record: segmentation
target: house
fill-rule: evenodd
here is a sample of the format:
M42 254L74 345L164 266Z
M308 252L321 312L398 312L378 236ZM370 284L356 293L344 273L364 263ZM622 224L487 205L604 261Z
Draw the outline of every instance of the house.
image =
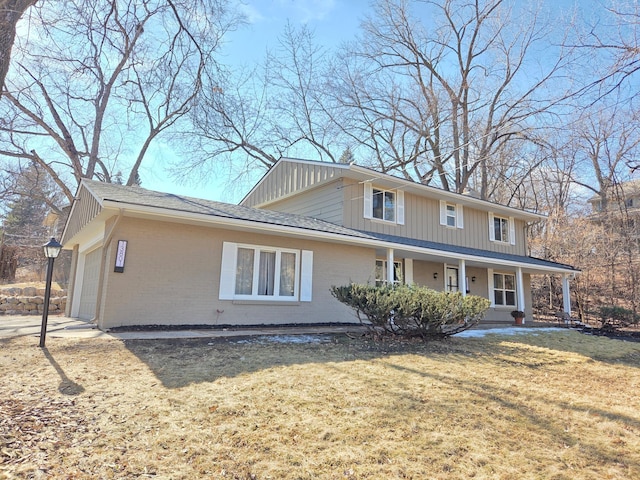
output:
M635 216L640 215L640 179L613 184L609 193L603 199L603 195L594 195L587 201L591 204L592 212L595 215L605 212L627 212Z
M588 201L591 205L592 212L588 219L598 225L606 224L611 228L611 240L627 241L629 239L640 240L640 179L638 179L614 184L610 189L609 193L605 195L594 195Z
M330 296L330 286L359 282L404 282L487 297L492 303L488 320L511 322L510 312L517 308L531 315L530 275L555 274L563 278L565 310L570 313L569 280L578 272L573 267L526 256L526 225L545 219L541 215L426 186L354 165L336 164L282 158L255 186L238 205L196 199L132 187L82 180L61 240L65 248L74 252L66 315L96 321L100 329L131 325L234 325L354 323L353 312Z

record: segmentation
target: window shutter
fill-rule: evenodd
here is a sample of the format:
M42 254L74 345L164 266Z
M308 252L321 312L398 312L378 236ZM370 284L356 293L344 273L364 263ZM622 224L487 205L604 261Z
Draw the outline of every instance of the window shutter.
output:
M456 216L457 216L456 220L456 224L457 228L462 229L464 228L464 224L463 217L464 217L463 212L463 205L461 204L456 204Z
M313 255L313 251L303 250L301 260L301 273L300 296L300 301L305 302L311 302L312 298L312 285Z
M235 279L237 255L237 244L228 242L223 242L221 266L219 292L219 300L233 300L235 293Z
M511 246L516 244L515 226L515 222L513 217L509 217L509 238Z
M489 223L489 238L491 242L495 241L494 217L494 214L491 212L488 213Z
M444 225L445 226L447 225L446 208L446 202L442 200L440 200L440 225Z
M405 221L404 198L404 190L397 190L397 196L396 194L397 204L397 224L404 225Z
M493 269L489 268L487 269L488 279L488 297L491 303L491 307L495 307L494 283L494 276Z
M406 285L410 285L414 283L413 276L413 259L407 258L405 258L404 263L404 282Z
M373 209L372 202L373 190L371 182L364 182L364 218L371 219L373 215Z

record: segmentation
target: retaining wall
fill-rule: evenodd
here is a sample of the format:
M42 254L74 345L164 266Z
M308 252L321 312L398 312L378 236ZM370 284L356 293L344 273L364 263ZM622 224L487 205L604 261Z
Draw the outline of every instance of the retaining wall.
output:
M44 306L44 298L45 288L27 287L22 288L14 287L0 288L0 315L33 315L42 314ZM54 314L61 313L65 311L67 296L66 290L56 290L52 289L51 292L49 306L49 313Z

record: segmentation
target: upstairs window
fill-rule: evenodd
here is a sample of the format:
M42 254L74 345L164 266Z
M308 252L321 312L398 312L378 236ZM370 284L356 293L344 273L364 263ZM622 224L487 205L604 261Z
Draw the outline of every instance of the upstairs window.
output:
M459 204L449 203L444 201L440 201L440 224L452 228L456 228L463 229L463 205Z
M455 205L450 204L446 204L446 214L447 226L454 227L456 226L456 209Z
M375 218L387 221L393 222L395 221L396 201L396 196L394 192L390 191L379 190L374 188L372 194L372 206L373 210L372 215Z
M505 242L509 242L509 222L507 218L498 217L494 217L494 235L495 241Z
M489 213L489 236L491 241L512 244L510 245L515 245L515 223L513 217L503 217L492 214L494 213Z
M372 184L368 182L364 184L364 218L373 219L404 225L404 192L401 190L387 190L373 187Z

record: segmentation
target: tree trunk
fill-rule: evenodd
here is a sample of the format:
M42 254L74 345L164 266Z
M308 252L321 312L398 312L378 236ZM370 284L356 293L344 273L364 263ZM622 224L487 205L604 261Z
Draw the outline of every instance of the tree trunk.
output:
M29 7L36 3L37 0L0 0L0 98L1 96L6 74L8 72L12 48L16 32L16 26L23 14Z

